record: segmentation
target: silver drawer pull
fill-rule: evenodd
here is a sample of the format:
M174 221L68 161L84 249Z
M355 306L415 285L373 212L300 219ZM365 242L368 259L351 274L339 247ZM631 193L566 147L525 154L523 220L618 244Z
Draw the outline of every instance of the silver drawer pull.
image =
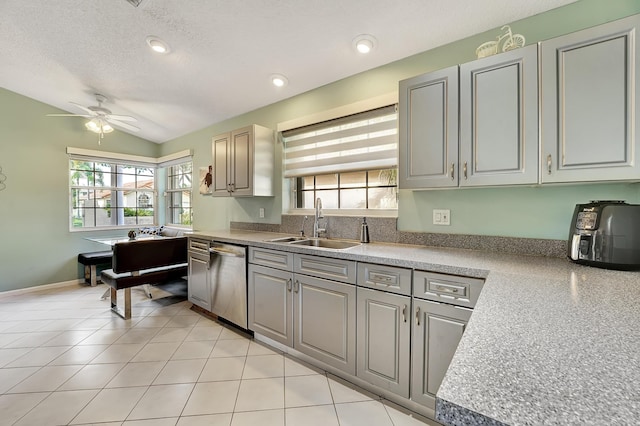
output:
M294 287L294 292L296 293L300 292L299 291L300 284L298 280L295 280Z
M460 289L451 287L441 285L437 285L436 288L437 290L450 293L458 293Z
M415 317L416 321L416 326L420 326L420 307L417 307L416 309L416 313Z
M393 276L385 275L376 273L372 273L368 276L372 282L377 283L388 285L393 282L395 282L395 277Z
M287 281L286 287L289 292L293 291L292 290L292 281L293 280L289 279Z
M403 322L407 322L406 312L407 308L407 304L403 305L402 314L403 318Z

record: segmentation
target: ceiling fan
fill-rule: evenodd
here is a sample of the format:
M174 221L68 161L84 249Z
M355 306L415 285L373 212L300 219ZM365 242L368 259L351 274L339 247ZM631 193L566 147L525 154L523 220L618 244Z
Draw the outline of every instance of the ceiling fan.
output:
M89 130L99 134L98 143L103 138L105 133L109 133L114 130L111 124L127 130L137 132L140 128L124 122L137 122L136 118L129 116L112 114L110 110L102 106L102 103L107 101L106 96L99 94L95 94L98 105L85 107L85 106L72 102L69 102L87 113L85 114L47 114L47 116L70 117L78 117L91 118L84 126Z

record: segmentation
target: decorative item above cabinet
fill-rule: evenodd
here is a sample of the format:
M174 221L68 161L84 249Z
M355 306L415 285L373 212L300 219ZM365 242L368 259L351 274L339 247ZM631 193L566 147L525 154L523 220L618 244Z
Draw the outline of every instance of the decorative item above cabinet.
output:
M213 137L212 145L213 167L213 181L211 187L213 196L273 196L274 152L274 134L273 130L257 125L252 125Z

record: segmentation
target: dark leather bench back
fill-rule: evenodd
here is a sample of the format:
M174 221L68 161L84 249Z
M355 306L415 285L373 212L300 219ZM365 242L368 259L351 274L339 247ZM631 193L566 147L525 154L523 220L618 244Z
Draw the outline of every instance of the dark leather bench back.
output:
M187 237L178 237L170 238L164 238L123 242L115 244L113 248L113 257L112 268L115 273L123 273L178 264L187 262Z

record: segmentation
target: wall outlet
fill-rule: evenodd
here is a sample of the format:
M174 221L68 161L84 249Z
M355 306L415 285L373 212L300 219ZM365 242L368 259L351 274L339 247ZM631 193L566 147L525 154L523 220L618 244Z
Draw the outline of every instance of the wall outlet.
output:
M265 216L265 209L261 207L260 209L259 207L259 218L264 218Z
M434 209L433 212L433 224L436 225L450 225L450 210L448 209Z

